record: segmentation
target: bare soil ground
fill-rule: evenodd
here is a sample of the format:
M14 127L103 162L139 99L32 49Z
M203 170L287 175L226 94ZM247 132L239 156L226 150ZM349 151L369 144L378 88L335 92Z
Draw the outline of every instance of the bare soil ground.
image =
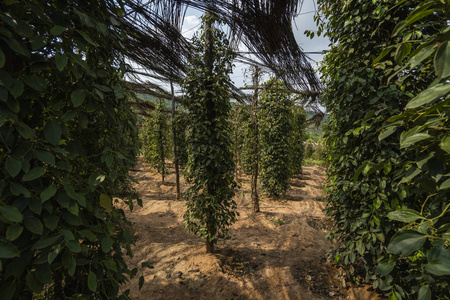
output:
M331 224L322 211L324 207L322 185L325 172L323 168L318 166L303 166L303 174L293 179L285 201L274 201L261 195L261 213L253 213L250 192L250 177L240 173L241 188L236 191L236 199L240 216L230 231L232 239L218 242L215 254L206 254L204 241L184 229L183 216L185 209L184 201L175 201L175 175L171 168L166 180L166 184L162 184L160 175L155 172L139 158L139 164L132 174L140 183L136 187L143 201L143 207L137 207L131 212L126 209L127 217L132 223L136 241L133 251L134 257L129 261L131 268L147 262L154 267L141 269L145 278L145 283L141 290L138 289L138 276L122 288L131 288L131 299L312 299L378 299L376 294L367 290L367 287L356 287L345 282L339 275L339 271L325 261L330 244L325 235ZM188 188L183 181L182 190Z

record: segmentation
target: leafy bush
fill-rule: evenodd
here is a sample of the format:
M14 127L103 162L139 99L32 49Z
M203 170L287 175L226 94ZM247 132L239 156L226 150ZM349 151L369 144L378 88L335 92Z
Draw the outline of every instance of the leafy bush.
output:
M224 32L212 27L204 32L201 39L197 36L193 39L195 56L190 63L190 69L184 85L186 90L185 104L189 113L188 148L188 161L185 171L187 182L192 185L184 195L186 202L187 210L184 216L186 227L193 232L206 240L207 252L214 252L214 246L218 239L228 237L228 227L236 221L236 204L233 199L235 187L233 153L231 148L232 142L230 138L231 128L229 121L231 110L231 105L228 95L231 85L230 75L232 68L232 60L234 56L229 47ZM206 38L204 34L208 34L212 49L207 49L211 59L212 65L208 65L205 52L205 45L202 41ZM206 16L206 22L211 22L211 16Z
M0 167L2 174L0 181L0 299L31 299L34 293L43 293L47 299L63 299L70 297L106 299L120 297L119 285L125 281L130 272L123 258L125 254L131 255L132 238L123 211L114 207L112 201L113 197L123 197L131 207L133 196L128 173L137 153L135 119L127 99L130 95L121 80L125 69L120 53L124 51L120 42L123 37L121 29L112 12L120 11L120 1L29 1L1 1L0 7Z
M420 1L355 1L351 2L331 1L319 1L320 8L328 23L321 23L319 33L325 30L334 44L321 69L326 86L323 99L330 117L325 136L330 158L327 212L334 219L335 229L329 236L339 244L332 254L346 268L348 276L359 281L373 282L373 287L394 299L410 298L431 299L431 289L435 298L448 299L448 291L445 271L434 271L429 265L441 269L448 254L448 239L445 210L449 197L444 184L448 158L445 148L446 129L448 125L448 111L442 98L448 91L438 95L430 92L438 86L448 86L445 77L438 74L446 67L439 67L436 74L432 68L430 55L434 52L438 62L447 58L437 54L446 52L432 39L437 38L442 43L448 39L445 33L448 11L435 9L440 1L431 1L424 3ZM415 99L424 99L423 95L430 95L429 103L421 103L419 110L409 104ZM411 222L422 220L421 225L412 223L404 230L402 221ZM421 93L434 81L434 85L426 92ZM422 107L431 102L437 106ZM401 37L398 33L407 28ZM420 19L420 24L411 25ZM395 64L405 65L403 69Z
M183 166L187 165L188 159L188 144L187 137L188 121L187 114L182 111L177 111L175 118L175 122L174 124L176 133L177 141L177 154L179 163Z
M272 78L264 84L265 88L262 93L260 100L260 108L258 116L260 140L260 180L267 195L277 198L284 196L289 186L289 181L292 175L292 169L291 165L292 159L291 145L292 133L292 107L293 105L287 93L283 91L284 85L283 83Z
M450 60L449 29L446 25L450 10L440 1L428 1L420 4L410 12L407 18L398 22L393 32L393 36L402 37L402 43L384 49L376 61L385 62L388 54L395 48L395 65L386 69L386 73L391 76L397 76L396 80L412 98L401 113L387 120L379 138L382 143L395 132L400 133L399 139L394 142L404 152L404 158L392 167L395 171L399 188L406 194L417 193L422 197L403 202L402 207L386 215L389 219L399 221L406 225L390 239L387 251L393 255L379 264L378 272L387 275L398 269L406 269L409 273L402 284L408 293L417 293L419 299L449 299L450 265L450 138L448 133L450 126L449 106L450 100ZM423 91L416 91L415 84L430 76L435 80Z
M252 130L251 123L250 106L246 104L234 104L235 114L235 118L233 121L234 133L236 136L235 141L237 144L238 150L237 152L239 165L246 174L252 174L252 143L254 134Z
M169 153L173 153L170 141L170 131L168 115L164 102L160 101L156 105L155 109L152 113L152 117L148 118L144 117L140 134L142 152L145 160L161 174L162 178L162 182L164 182L165 174L167 173L167 169L165 161Z
M298 106L293 106L292 111L292 120L291 118L292 126L292 131L290 143L291 153L291 160L290 164L292 172L292 174L300 174L302 171L302 165L304 157L304 142L305 136L304 125L306 118L306 112L302 107Z

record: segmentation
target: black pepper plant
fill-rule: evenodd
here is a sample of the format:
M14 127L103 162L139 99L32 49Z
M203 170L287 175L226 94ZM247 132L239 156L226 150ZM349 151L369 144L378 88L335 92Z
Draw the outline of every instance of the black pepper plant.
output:
M285 87L282 82L273 78L264 84L264 88L259 101L258 121L259 129L259 139L260 147L259 151L260 167L260 181L266 194L271 197L278 198L283 198L289 187L289 182L292 176L292 170L291 166L292 158L291 143L293 126L292 121L292 108L293 104Z
M170 135L169 116L164 101L160 100L156 103L155 109L152 112L152 117L145 117L142 126L140 134L142 151L145 160L161 174L162 181L164 184L166 172L167 173L166 159L170 153L172 153L170 141Z
M448 212L449 203L448 156L447 138L448 130L448 6L440 1L319 1L319 7L327 23L319 21L319 33L324 30L333 44L321 67L325 88L322 98L330 115L325 135L329 153L327 212L333 219L335 228L329 235L338 245L332 253L336 262L344 266L349 277L355 280L370 282L376 290L383 293L391 299L449 299L448 288L449 263Z
M113 205L113 197L121 197L132 207L134 197L128 172L135 162L137 138L136 120L128 100L130 95L122 80L126 67L122 55L125 50L122 46L123 32L115 14L121 11L122 1L0 1L0 271L0 299L31 299L36 296L52 299L78 298L89 299L126 298L127 292L121 294L120 285L137 272L128 269L123 256L131 254L132 236L123 211Z
M213 252L218 239L228 237L228 227L236 221L236 204L233 199L235 186L234 177L234 167L230 123L231 105L228 92L232 84L229 75L232 69L232 60L234 55L228 46L229 43L221 30L211 25L213 18L209 13L204 18L205 29L200 37L196 36L193 41L194 57L190 63L188 74L184 84L186 93L185 102L188 113L189 122L188 137L188 160L185 171L187 182L192 185L183 196L186 201L187 209L184 217L186 226L188 229L206 240L207 252Z

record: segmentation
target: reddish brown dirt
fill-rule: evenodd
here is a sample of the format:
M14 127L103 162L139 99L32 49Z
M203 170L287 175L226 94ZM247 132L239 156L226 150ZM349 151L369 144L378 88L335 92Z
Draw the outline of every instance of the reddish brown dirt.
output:
M143 201L143 207L137 207L131 212L127 209L127 218L132 222L136 240L133 250L134 256L129 262L131 268L147 261L154 269L144 268L140 274L122 289L131 288L131 299L299 299L365 299L377 299L377 295L363 287L351 286L338 276L339 271L326 262L327 250L330 246L325 236L330 223L322 211L324 207L322 185L324 177L324 168L317 166L304 166L302 175L293 179L285 201L274 201L261 196L261 213L252 213L249 176L240 174L241 188L236 191L236 200L240 217L230 231L232 239L217 243L217 254L206 254L204 241L185 230L183 224L184 202L175 200L175 175L171 169L164 185L161 182L161 177L152 170L139 157L139 163L132 175L140 182L136 187ZM145 283L141 290L138 289L138 278L142 273L145 278ZM182 190L187 188L183 181Z

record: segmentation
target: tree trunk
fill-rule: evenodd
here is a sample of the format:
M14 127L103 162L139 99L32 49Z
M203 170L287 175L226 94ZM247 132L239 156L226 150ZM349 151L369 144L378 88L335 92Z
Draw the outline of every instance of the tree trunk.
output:
M164 142L162 121L163 122L162 118L161 107L162 103L162 99L159 99L159 107L160 111L158 114L158 128L160 144L160 149L161 170L162 182L164 185L165 181L165 163Z
M236 107L234 112L235 114L234 118L235 123L234 130L234 150L235 168L235 179L237 182L238 178L238 160L239 162L238 155L238 136L239 138L238 131L238 110Z
M251 195L253 207L254 212L260 212L259 198L257 190L257 186L259 161L259 151L258 146L259 142L258 135L258 123L257 114L258 98L259 76L259 68L255 65L255 70L253 76L253 80L254 92L252 100L252 108L251 112L253 132L253 139L252 160L253 164L252 168L251 189Z
M174 163L176 179L176 200L180 200L180 188L179 169L179 165L177 151L177 133L175 129L175 101L174 90L172 81L170 81L171 90L172 98L172 123L173 143L174 159Z

